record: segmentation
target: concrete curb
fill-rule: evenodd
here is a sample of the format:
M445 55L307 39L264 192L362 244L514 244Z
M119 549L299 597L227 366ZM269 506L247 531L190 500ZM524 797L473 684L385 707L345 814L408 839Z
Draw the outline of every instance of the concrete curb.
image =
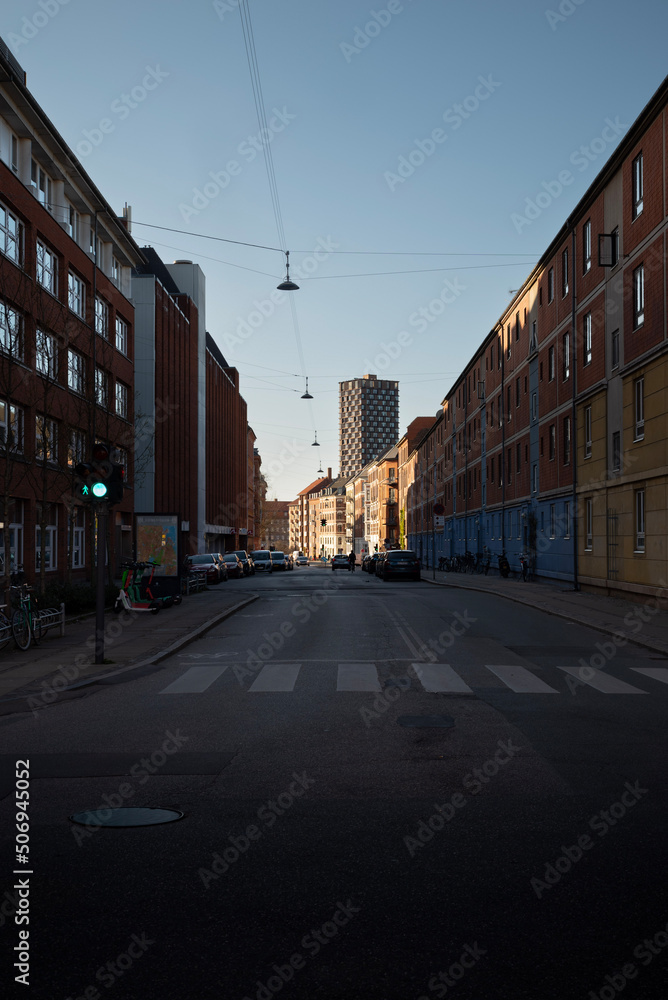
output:
M469 590L494 596L515 602L566 620L573 621L607 635L624 635L627 642L632 643L668 657L668 652L664 645L658 645L648 640L639 638L641 632L628 637L622 628L614 629L610 627L598 624L584 617L572 612L567 613L548 606L540 606L533 602L516 595L500 593L496 590L492 591L485 588L473 586L463 586L456 584L427 579L422 577L423 582L440 587L455 588L461 591Z
M199 638L239 610L253 603L259 598L260 594L253 594L244 600L222 612L179 639L169 646L150 657L134 664L90 678L65 687L62 691L69 691L92 685L109 678L158 663L172 655Z

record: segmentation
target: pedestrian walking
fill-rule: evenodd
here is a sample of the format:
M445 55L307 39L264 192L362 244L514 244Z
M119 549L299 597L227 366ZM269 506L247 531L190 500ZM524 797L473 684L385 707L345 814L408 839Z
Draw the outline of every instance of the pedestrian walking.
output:
M355 552L351 550L348 558L349 564L349 570L353 572L355 571L356 563L356 559Z

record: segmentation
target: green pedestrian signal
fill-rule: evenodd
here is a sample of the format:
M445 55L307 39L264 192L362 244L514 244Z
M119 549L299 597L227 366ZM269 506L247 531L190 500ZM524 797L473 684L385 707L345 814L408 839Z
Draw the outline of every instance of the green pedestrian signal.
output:
M86 502L97 502L119 503L123 500L124 480L124 470L122 465L111 460L109 446L98 442L94 447L91 461L86 463L79 463L74 470L77 481L75 495Z

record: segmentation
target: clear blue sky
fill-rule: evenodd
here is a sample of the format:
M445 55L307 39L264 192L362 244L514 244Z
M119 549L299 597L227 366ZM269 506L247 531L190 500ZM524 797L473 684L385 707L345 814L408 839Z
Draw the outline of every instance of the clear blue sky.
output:
M241 386L273 496L288 500L315 478L318 464L338 470L338 382L372 371L400 381L400 430L417 415L435 414L451 383L486 334L619 141L605 128L609 118L622 136L667 74L666 46L668 11L665 0L388 0L251 0L256 52L268 120L278 196L292 269L313 269L293 297L299 332L298 340L288 294L277 304L269 298L284 273L282 254L153 229L143 223L280 248L264 160L250 141L259 131L237 0L68 0L41 0L17 0L3 10L0 33L27 72L28 85L115 210L131 204L136 242L153 244L166 262L184 257L199 262L207 278L207 327L227 358L241 373ZM574 180L528 225L518 220L527 202L566 169ZM338 251L409 251L453 256L351 256L330 253ZM113 127L99 137L94 131L105 117ZM301 401L306 374L314 400ZM141 86L150 68L152 90L131 92ZM86 131L101 142L87 147ZM386 345L396 356L385 365ZM316 430L321 448L311 447Z

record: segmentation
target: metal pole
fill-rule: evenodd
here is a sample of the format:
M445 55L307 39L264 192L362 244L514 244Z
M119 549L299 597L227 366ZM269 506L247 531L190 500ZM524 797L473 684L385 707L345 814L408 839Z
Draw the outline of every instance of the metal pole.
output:
M433 513L433 507L432 509L432 579L435 580L435 517Z
M102 664L104 660L104 620L105 586L106 538L106 531L108 516L107 505L98 507L97 514L98 523L97 540L97 583L96 606L95 643L95 664Z

